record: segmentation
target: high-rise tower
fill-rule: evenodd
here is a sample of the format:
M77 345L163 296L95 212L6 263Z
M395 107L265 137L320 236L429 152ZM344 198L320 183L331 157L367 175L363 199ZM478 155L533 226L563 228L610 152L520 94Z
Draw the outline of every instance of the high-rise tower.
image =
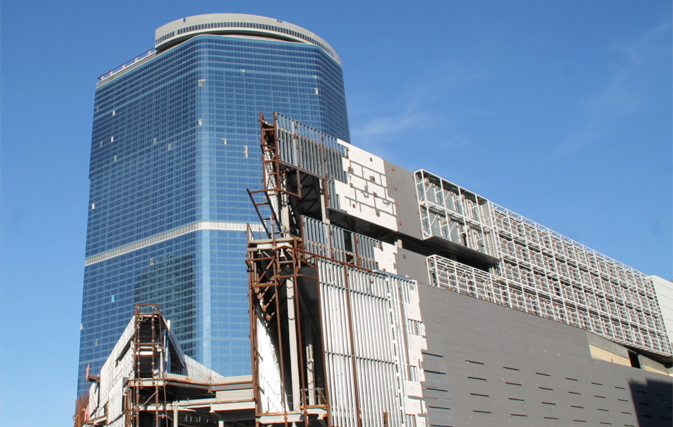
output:
M247 279L244 263L246 246L245 223L258 221L245 188L255 189L260 187L259 112L281 111L323 132L349 141L349 134L341 62L335 51L320 37L300 27L275 19L241 14L211 14L184 18L165 25L156 30L155 48L100 77L96 88L90 170L90 193L81 330L79 372L79 393L85 391L85 371L88 364L94 375L105 360L132 315L136 303L160 303L186 353L226 376L250 373L247 304Z

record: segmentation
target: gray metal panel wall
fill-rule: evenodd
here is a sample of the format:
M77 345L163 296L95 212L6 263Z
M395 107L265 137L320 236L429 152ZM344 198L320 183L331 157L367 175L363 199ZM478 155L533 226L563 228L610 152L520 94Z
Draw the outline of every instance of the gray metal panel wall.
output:
M428 408L429 426L532 426L610 425L617 426L671 426L673 378L593 359L590 355L585 331L439 288L419 286L428 347L422 363L425 374L424 394Z
M388 192L398 203L396 209L399 231L404 234L418 239L422 239L421 225L418 210L418 204L414 178L414 174L403 168L384 160Z
M428 283L428 271L426 263L426 257L415 252L402 248L397 248L397 252L395 256L395 263L398 275L413 278L420 284L427 285Z

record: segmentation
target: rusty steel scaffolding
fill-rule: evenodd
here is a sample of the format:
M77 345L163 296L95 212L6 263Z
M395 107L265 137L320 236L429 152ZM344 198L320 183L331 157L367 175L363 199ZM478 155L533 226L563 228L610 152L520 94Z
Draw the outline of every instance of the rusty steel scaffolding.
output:
M133 377L128 379L128 393L125 397L124 410L126 427L136 427L147 424L149 418L153 420L153 426L167 426L169 419L167 404L166 381L158 377L164 372L163 358L166 353L164 344L165 324L158 304L138 304L135 308L135 330L133 340ZM153 407L151 411L143 410L149 406Z
M74 419L74 427L101 427L105 426L146 427L222 427L226 420L229 426L250 427L253 423L253 396L250 376L236 377L223 377L184 354L170 329L170 324L162 317L159 304L141 304L135 306L135 313L114 349L103 366L100 376L87 376L93 383L88 393L78 399Z
M302 200L308 172L282 161L277 141L276 116L274 112L274 123L268 123L260 113L263 179L264 189L255 191L247 190L266 231L266 239L254 240L252 231L248 228L249 244L247 261L249 274L251 342L251 352L253 372L253 392L257 403L256 408L257 423L265 417L286 425L297 420L292 415L299 415L307 427L311 420L329 418L329 404L324 384L309 383L305 357L304 338L308 333L321 340L319 321L310 317L309 309L304 306L298 286L300 282L318 283L317 272L311 258L315 256L305 251L301 231L301 217L290 206L293 200ZM275 332L273 339L277 341L282 412L266 410L258 403L263 400L259 377L260 354L257 347L258 317L262 319L267 328ZM311 326L301 324L304 316L311 322ZM312 366L321 366L322 362L311 361ZM314 191L316 187L308 185L310 191ZM315 369L310 375L316 376ZM324 377L324 371L319 376Z
M85 423L89 417L88 411L89 397L88 393L86 393L76 399L76 409L73 418L74 423L74 427L82 427Z
M297 351L297 366L287 366L290 358L288 340L291 335L290 327L294 329L292 336L296 337L296 345L298 349L304 349L303 337L308 329L312 327L319 335L319 325L314 318L306 316L311 325L302 324L303 316L307 311L300 296L288 298L288 294L293 294L297 289L294 284L318 281L317 273L311 260L313 255L302 250L301 238L292 237L275 239L272 245L267 247L253 246L249 248L247 261L249 266L250 282L251 348L253 371L253 388L256 402L261 402L258 366L260 357L254 337L258 336L256 317L261 316L266 326L275 332L274 338L279 343L278 350L279 369L281 377L280 388L284 398L282 402L283 412L266 412L258 410L256 416L258 420L266 416L282 415L282 423L286 425L292 421L290 414L301 414L302 421L308 426L313 414L320 413L311 409L322 409L329 419L329 404L324 384L319 387L309 384L307 379L305 351ZM292 384L293 379L288 377L294 372L298 372L299 396L293 393ZM293 304L294 319L289 319L287 315L289 302Z

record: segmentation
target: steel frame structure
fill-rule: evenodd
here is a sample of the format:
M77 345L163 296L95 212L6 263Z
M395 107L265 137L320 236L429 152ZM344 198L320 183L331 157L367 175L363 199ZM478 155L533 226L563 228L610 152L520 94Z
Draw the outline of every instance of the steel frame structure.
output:
M164 360L166 350L164 343L166 326L158 304L137 304L135 308L135 329L131 351L133 351L133 377L128 379L128 392L124 401L125 427L137 427L147 423L146 418L151 418L154 426L168 425L169 419L167 404L166 381L157 380L157 376L165 371ZM148 407L153 407L150 411Z
M664 355L670 355L671 351L652 280L642 273L573 240L428 172L422 170L415 173L423 238L439 237L485 253L466 237L459 240L451 238L450 223L458 223L469 229L471 216L473 229L493 237L494 243L491 254L500 260L487 272L435 255L427 258L430 280L433 284L512 308L588 330L620 343ZM475 203L465 205L467 199L479 202ZM480 211L475 206L484 206Z
M419 170L415 175L416 186L422 229L423 238L437 237L491 256L497 256L497 251L493 239L493 230L488 200L424 170Z
M652 279L640 272L541 225L498 205L491 203L501 261L497 268L497 273L508 285L535 292L544 299L557 302L559 314L565 322L605 336L618 342L661 354L672 354L666 334Z
M299 422L332 426L363 427L405 426L410 416L404 412L405 386L411 368L407 364L408 322L404 309L415 281L375 271L374 249L382 243L377 240L331 224L329 219L331 179L347 181L341 160L346 153L336 140L275 113L273 124L260 117L264 190L249 192L262 221L268 224L265 236L248 235L248 258L251 342L257 425L290 424ZM279 381L266 381L267 376Z
M252 230L248 229L248 257L251 348L253 375L253 391L256 403L255 415L257 424L288 424L302 421L307 425L329 417L329 401L323 387L316 386L316 377L324 377L324 372L318 373L315 368L321 366L322 360L306 364L304 358L313 353L313 342L305 346L304 341L322 341L319 325L304 306L307 298L302 299L298 285L302 280L316 283L315 265L310 262L311 255L305 251L302 239L298 237L301 219L291 208L291 202L304 199L304 179L315 182L313 173L292 163L298 163L309 168L314 164L296 147L307 139L296 134L280 137L277 123L280 117L275 113L273 123L266 122L260 113L260 123L263 177L263 190L248 191L266 230L266 238L255 239ZM272 334L268 339L275 342L275 359L278 363L279 390L270 390L275 384L265 383L261 377L264 366L260 346L265 334ZM319 195L314 195L313 204L320 199ZM312 188L314 193L321 193L320 189ZM323 353L321 342L318 355ZM284 159L289 155L294 162ZM304 316L308 320L302 325ZM258 203L260 195L263 201ZM306 274L307 270L314 274Z
M250 377L236 377L224 378L183 354L157 304L140 304L135 306L135 314L103 367L100 376L88 378L95 383L79 403L74 419L76 427L205 427L224 426L224 421L235 427L249 427L253 425L252 418L254 403Z

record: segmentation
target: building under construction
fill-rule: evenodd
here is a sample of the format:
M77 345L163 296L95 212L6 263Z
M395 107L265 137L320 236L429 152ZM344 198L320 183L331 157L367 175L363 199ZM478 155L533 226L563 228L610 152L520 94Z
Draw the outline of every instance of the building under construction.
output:
M254 403L250 376L225 378L185 355L170 328L170 322L163 317L158 305L136 305L135 313L103 367L100 376L86 376L92 384L88 393L78 400L74 426L113 426L117 427L144 426L218 426L222 420L242 425L252 425L254 421Z
M222 377L183 354L158 306L140 306L98 376L88 378L92 383L87 399L77 403L76 426L220 426L233 424L298 426L395 427L514 425L555 426L559 425L670 426L672 409L671 328L673 289L670 282L648 276L425 170L411 172L351 145L276 113L271 121L260 116L263 180L263 189L248 192L265 231L247 233L252 377Z

